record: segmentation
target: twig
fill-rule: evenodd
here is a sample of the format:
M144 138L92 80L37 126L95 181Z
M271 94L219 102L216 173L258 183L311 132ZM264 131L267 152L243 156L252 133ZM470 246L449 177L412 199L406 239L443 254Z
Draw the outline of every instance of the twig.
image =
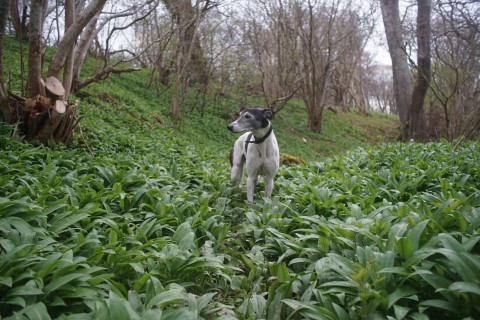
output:
M14 128L12 132L12 138L15 138L16 137L16 133L19 125L21 121L19 119L16 123Z
M465 141L465 136L461 136L456 143L453 148L451 153L453 153L451 154L455 153L459 146L463 141L464 139Z
M83 143L84 143L92 157L94 157L94 155L87 142L86 141L85 137L84 137L82 128L79 122L78 125L79 129L82 139Z
M18 95L13 92L9 90L7 90L9 96L13 97L14 98L19 101L24 101L27 99L23 97L19 95Z

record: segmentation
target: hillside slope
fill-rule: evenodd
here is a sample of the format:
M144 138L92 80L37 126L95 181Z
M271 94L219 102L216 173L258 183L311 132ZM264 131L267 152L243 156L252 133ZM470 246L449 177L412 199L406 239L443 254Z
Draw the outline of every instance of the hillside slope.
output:
M75 98L80 98L79 111L82 117L81 125L88 131L102 130L89 117L95 118L100 114L104 121L114 124L120 112L148 127L160 127L164 130L173 130L184 140L196 145L208 145L224 155L228 153L237 135L232 134L226 130L226 126L235 112L244 106L238 101L247 99L249 106L261 104L261 97L225 97L221 99L208 99L200 103L194 93L185 101L183 121L174 128L169 118L170 98L170 91L147 86L151 75L149 69L134 73L111 76L103 82L91 85L80 92L78 97L71 97L72 102ZM363 116L353 111L349 113L324 111L323 131L317 134L310 132L307 128L306 112L302 102L293 99L284 110L277 114L273 122L281 151L301 158L307 161L318 160L364 145L393 140L399 136L398 117L372 111L368 116ZM10 77L8 87L19 94L21 86L20 49L17 41L7 36L5 40L5 64ZM92 71L103 66L103 61L88 59L83 69L83 77L89 76ZM45 61L49 61L53 51L47 50ZM126 134L131 134L129 126L123 128ZM99 113L94 109L98 108L104 111ZM203 110L197 105L204 104Z
M164 91L159 97L155 90L147 89L148 70L135 73L112 77L101 83L85 88L80 95L83 102L81 110L86 119L92 108L100 107L127 114L148 126L160 126L168 130L175 130L185 140L193 144L206 145L213 147L223 154L227 155L237 135L231 134L226 128L233 115L242 107L238 102L225 100L226 105L218 107L212 104L207 100L205 109L200 112L193 101L186 104L182 121L175 129L169 119L170 96L169 91ZM273 123L281 151L303 159L307 161L318 160L361 146L393 140L398 137L398 120L396 116L376 112L372 112L368 115L361 115L355 111L334 113L329 111L324 112L323 129L321 133L313 133L307 129L307 118L305 109L300 101L293 100L274 118ZM252 97L252 101L258 100ZM254 101L249 105L255 105Z

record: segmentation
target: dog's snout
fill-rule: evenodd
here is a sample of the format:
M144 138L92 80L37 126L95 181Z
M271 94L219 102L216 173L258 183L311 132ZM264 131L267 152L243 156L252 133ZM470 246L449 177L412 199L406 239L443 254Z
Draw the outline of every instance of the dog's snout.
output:
M227 127L228 130L231 131L233 130L233 125L231 124L230 123Z

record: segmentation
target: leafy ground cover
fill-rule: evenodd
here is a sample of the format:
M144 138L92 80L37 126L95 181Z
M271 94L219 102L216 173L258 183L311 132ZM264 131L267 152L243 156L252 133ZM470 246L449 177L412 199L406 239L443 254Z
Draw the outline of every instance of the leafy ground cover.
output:
M277 178L273 199L260 199L250 207L244 202L245 190L230 187L226 156L209 145L191 145L175 132L164 127L146 125L128 112L110 112L109 107L99 102L84 121L83 131L95 156L91 157L81 143L75 148L48 149L10 138L10 127L1 125L0 182L0 309L4 319L212 319L369 319L389 317L393 319L476 318L480 317L480 251L479 238L480 216L480 155L478 142L462 143L456 149L448 142L423 145L394 143L359 149L304 166L282 167Z

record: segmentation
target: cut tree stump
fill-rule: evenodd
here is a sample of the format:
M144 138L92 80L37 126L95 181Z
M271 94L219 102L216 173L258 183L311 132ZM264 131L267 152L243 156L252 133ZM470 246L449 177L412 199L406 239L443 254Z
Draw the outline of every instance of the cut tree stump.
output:
M57 113L61 114L65 113L67 105L66 102L65 102L61 100L57 100L55 103L55 105L54 109Z
M64 93L65 95L65 90L62 84L57 78L52 76L52 77L47 78L45 81L45 87L48 92L57 97L63 99Z
M56 130L60 123L63 117L64 113L64 112L60 113L56 111L53 107L49 114L49 116L44 123L36 135L35 138L42 142L47 143L51 140L53 140L53 135L55 130Z
M70 105L65 101L63 96L65 91L61 83L55 77L50 77L45 80L45 87L46 95L39 94L33 98L24 98L10 92L7 98L3 99L0 104L0 118L12 124L16 124L24 136L28 139L35 139L45 145L60 143L67 144L72 143L73 131L78 122L76 115L76 111L78 107L78 101Z

